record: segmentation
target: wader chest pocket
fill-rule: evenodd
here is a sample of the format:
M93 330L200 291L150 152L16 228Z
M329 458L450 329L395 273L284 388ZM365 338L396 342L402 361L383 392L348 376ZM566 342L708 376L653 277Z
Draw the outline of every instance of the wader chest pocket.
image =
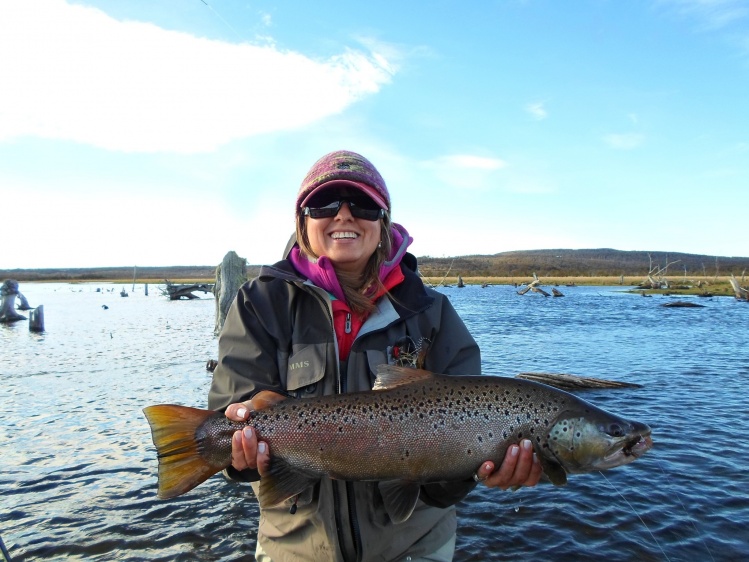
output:
M324 344L307 346L290 356L288 360L286 378L286 390L297 395L309 394L314 393L318 385L316 384L324 378L325 370L325 356L326 347Z

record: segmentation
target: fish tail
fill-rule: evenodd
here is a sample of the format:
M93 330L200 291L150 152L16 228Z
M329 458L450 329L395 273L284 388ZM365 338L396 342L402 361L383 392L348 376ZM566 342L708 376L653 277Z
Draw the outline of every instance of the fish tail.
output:
M158 498L165 499L176 497L194 488L222 469L212 465L201 456L195 431L210 417L216 414L212 411L173 405L157 405L144 408L143 411L151 427L152 439L156 448L159 462L158 475Z

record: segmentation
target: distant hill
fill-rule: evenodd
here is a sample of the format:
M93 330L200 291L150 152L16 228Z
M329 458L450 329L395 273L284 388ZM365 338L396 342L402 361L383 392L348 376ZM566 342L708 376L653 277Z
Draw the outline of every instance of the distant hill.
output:
M449 276L478 277L510 277L527 278L535 273L541 277L562 277L645 276L653 267L664 268L668 265L668 274L672 276L685 275L700 276L728 276L732 273L738 277L749 269L749 257L727 257L656 251L622 251L604 248L579 250L559 249L533 250L504 252L491 255L471 255L439 258L424 256L419 258L419 269L425 277L443 277L449 272ZM80 268L18 269L0 270L0 279L14 279L18 281L68 281L131 280L133 276L133 266L120 267ZM216 265L191 266L138 267L136 273L137 281L152 281L197 279L208 280L215 278ZM248 276L253 277L259 272L259 265L248 265Z
M604 276L645 276L653 267L666 268L669 275L685 275L700 276L728 275L732 274L739 276L749 268L749 257L721 257L671 252L623 251L605 248L580 250L558 249L534 250L505 252L492 255L477 255L446 258L419 257L419 269L425 277L440 277L445 275L449 267L451 276L478 277L530 277L534 273L541 277Z
M90 268L60 268L0 270L0 279L14 279L18 281L50 281L54 280L65 281L128 280L132 280L134 273L133 266L119 267L112 267ZM217 265L211 266L176 266L154 267L138 267L136 273L137 280L141 282L146 281L162 282L166 279L172 280L185 279L214 279Z

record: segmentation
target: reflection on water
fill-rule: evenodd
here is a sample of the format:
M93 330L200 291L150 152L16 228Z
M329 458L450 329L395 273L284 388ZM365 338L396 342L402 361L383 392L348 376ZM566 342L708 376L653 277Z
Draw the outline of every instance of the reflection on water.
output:
M443 288L481 345L485 373L511 376L522 371L561 372L637 382L644 388L583 392L584 398L621 415L648 423L653 429L655 448L636 463L601 474L572 475L566 488L546 484L512 493L479 488L461 505L457 560L740 560L749 550L749 480L742 447L749 428L749 347L744 336L749 306L730 299L700 299L701 309L662 308L665 297L645 299L606 288L564 287L565 298L547 298L534 294L518 296L512 287ZM44 304L46 333L30 334L26 321L0 328L0 386L2 462L0 466L0 534L15 560L236 560L253 553L258 511L248 486L232 485L217 477L182 497L167 501L155 499L156 460L141 407L169 401L204 407L210 379L204 363L216 355L213 299L170 302L151 285L149 298L138 285L128 298L119 297L120 285L28 284L20 287L32 306Z

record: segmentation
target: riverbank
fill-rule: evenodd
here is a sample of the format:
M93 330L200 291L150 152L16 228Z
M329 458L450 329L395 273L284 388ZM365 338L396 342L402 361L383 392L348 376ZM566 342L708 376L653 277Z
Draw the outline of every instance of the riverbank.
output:
M673 277L667 278L669 287L661 289L641 289L637 287L645 280L645 276L585 276L563 277L539 277L540 287L556 287L563 293L567 290L574 290L574 286L621 286L624 291L648 294L709 296L734 296L734 292L728 277L700 276L687 278L679 277ZM463 283L467 285L484 285L488 286L501 285L515 285L519 287L533 280L529 278L509 277L462 277ZM458 277L424 277L425 282L432 286L458 286ZM744 288L749 280L740 278L739 282Z
M679 277L667 277L669 287L662 289L641 289L637 287L645 280L645 276L579 276L567 277L559 276L557 277L539 277L540 287L556 287L562 292L573 290L577 286L621 286L623 291L648 294L708 296L735 296L728 277L700 276L687 278ZM122 286L126 289L134 284L139 285L147 284L156 285L164 284L164 278L143 278L139 277L135 281L131 278L95 279L70 279L18 280L21 285L25 282L46 282L78 284L83 283L110 283ZM513 277L468 277L462 276L464 285L499 286L511 285L519 287L531 281L531 278ZM458 276L449 277L423 277L426 284L433 287L458 285ZM215 277L207 276L168 279L173 283L180 284L215 283ZM749 285L749 279L737 278L742 287Z

